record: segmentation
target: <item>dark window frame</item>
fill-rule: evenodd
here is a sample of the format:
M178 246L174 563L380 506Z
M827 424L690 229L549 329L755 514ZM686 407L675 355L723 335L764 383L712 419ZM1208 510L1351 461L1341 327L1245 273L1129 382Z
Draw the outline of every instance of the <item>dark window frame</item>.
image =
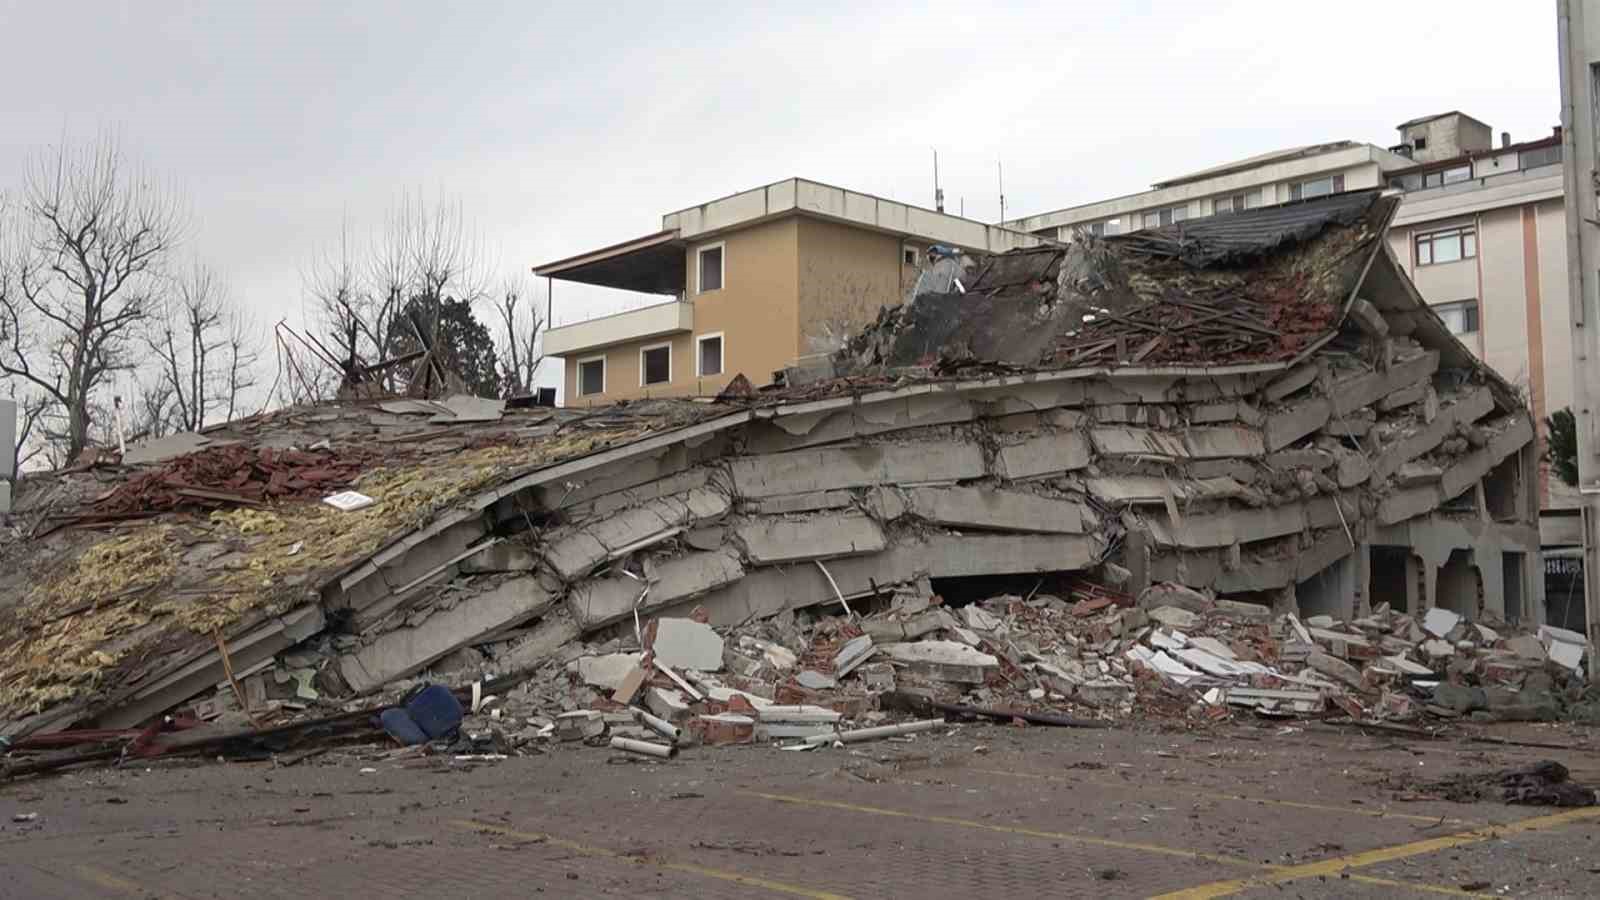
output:
M1416 234L1413 239L1413 258L1417 267L1437 265L1443 265L1475 259L1478 253L1476 224L1463 224ZM1451 240L1456 242L1456 255L1453 259L1439 260L1437 248L1441 243L1448 245Z
M672 346L670 342L643 346L639 350L640 387L652 387L670 384L672 380ZM659 380L650 380L650 355L664 350L666 354L665 369L665 377Z
M606 393L607 367L607 358L602 356L577 360L577 392L579 397L597 396ZM585 389L586 385L585 368L598 364L600 373L599 390L591 391Z
M726 287L726 250L725 241L698 247L696 251L696 294L720 291ZM716 281L715 287L706 287L706 256L713 253L717 254Z
M696 340L696 377L711 377L721 375L726 371L726 362L725 358L726 346L725 334L720 332L698 336ZM713 372L705 370L705 345L715 341L717 347L717 369Z

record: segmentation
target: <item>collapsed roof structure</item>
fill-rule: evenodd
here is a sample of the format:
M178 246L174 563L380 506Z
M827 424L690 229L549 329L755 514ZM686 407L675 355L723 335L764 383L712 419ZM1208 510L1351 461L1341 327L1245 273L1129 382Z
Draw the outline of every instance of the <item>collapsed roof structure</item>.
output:
M528 665L576 638L635 632L641 619L702 608L714 626L878 595L900 586L949 591L963 578L1096 571L1132 590L1169 580L1237 601L1314 614L1365 615L1376 605L1536 622L1541 618L1533 421L1515 391L1462 347L1422 301L1382 239L1399 197L1365 191L1106 239L978 258L960 290L886 310L836 357L836 378L716 401L650 401L594 410L522 410L471 398L369 402L281 411L131 450L121 462L26 479L20 486L15 534L0 553L0 734L13 736L85 725L129 728L320 639L338 652L314 677L334 697L372 693L466 646L490 647L503 669ZM350 512L321 501L348 487L374 502Z

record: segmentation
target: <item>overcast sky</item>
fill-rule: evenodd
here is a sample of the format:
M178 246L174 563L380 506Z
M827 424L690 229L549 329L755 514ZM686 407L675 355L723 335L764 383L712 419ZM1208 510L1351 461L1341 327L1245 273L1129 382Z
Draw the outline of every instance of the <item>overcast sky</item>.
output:
M40 144L114 127L130 151L183 182L199 219L191 250L229 278L235 294L266 323L301 310L300 271L347 219L357 233L376 225L403 190L457 197L508 272L657 230L662 213L795 175L931 207L931 147L938 147L948 210L997 220L996 160L1003 160L1008 218L1138 191L1165 177L1286 146L1341 139L1394 144L1399 121L1458 108L1521 140L1544 136L1559 119L1554 3L1480 2L1060 2L1020 5L901 3L577 4L390 2L47 3L0 0L0 185L13 184L27 154ZM557 324L614 310L614 299L556 287Z

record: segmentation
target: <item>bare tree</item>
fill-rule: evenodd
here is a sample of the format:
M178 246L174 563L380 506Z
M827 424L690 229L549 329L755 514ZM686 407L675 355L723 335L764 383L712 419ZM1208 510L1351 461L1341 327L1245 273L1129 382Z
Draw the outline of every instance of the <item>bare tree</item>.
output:
M351 246L347 227L342 227L338 248L321 253L302 274L303 289L314 305L313 313L327 339L321 346L343 369L347 379L366 365L368 358L376 356L381 345L377 337L367 325L375 310L362 271Z
M25 393L20 396L14 393L9 398L17 403L20 417L19 429L16 434L17 441L13 458L14 466L13 471L20 473L24 467L47 450L47 445L43 439L44 419L50 407L49 398L37 393Z
M30 385L56 407L43 421L60 420L47 434L62 444L67 460L77 456L90 439L91 407L110 379L134 365L129 343L150 312L150 303L169 257L182 236L187 215L180 197L150 172L128 161L115 137L106 137L81 145L60 144L37 155L26 169L21 198L0 228L0 233L14 234L6 261L9 281L0 298L0 373Z
M342 368L346 390L367 379L386 390L407 390L414 372L422 372L438 361L426 359L412 367L395 365L373 372L374 367L393 356L402 345L428 344L438 331L438 314L448 301L476 302L487 294L481 243L468 227L460 202L441 200L433 204L407 193L388 213L384 226L364 252L354 247L347 228L342 230L338 248L321 254L302 276L305 292L312 301L321 338L312 337ZM424 310L432 320L421 323L421 334L407 311Z
M523 395L533 392L537 371L543 359L538 338L544 323L540 315L527 279L521 276L506 278L498 294L496 308L500 320L501 332L498 338L503 389L507 397Z
M243 394L256 386L255 367L260 358L255 332L247 317L231 302L227 285L211 269L195 263L164 298L143 337L154 357L159 393L171 407L160 412L158 419L176 429L196 431L211 422L232 420L240 407Z

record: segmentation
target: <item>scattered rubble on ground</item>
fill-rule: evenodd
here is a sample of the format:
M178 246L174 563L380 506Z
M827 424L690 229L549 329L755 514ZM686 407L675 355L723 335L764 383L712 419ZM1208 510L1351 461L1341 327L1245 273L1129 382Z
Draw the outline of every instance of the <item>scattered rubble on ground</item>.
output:
M1398 200L1360 192L1153 234L985 258L965 295L927 295L883 315L834 359L837 378L730 392L715 401L653 400L587 410L521 410L474 398L369 400L266 414L21 483L15 539L0 550L0 732L19 749L89 729L152 752L180 740L159 729L199 721L231 738L333 717L335 736L366 739L421 679L453 686L465 718L450 745L469 755L506 754L569 740L652 757L681 742L828 745L954 717L1084 726L1146 716L1201 723L1231 716L1339 716L1401 722L1418 716L1587 717L1596 712L1581 683L1585 638L1552 628L1525 633L1500 623L1541 617L1532 415L1508 384L1477 361L1423 304L1382 238ZM410 713L390 723L403 740L441 741Z
M1558 762L1546 760L1525 767L1477 773L1473 772L1459 773L1439 779L1422 779L1406 774L1384 780L1381 786L1395 791L1396 798L1402 800L1444 799L1453 802L1470 803L1491 800L1520 805L1536 805L1562 807L1586 807L1596 805L1600 800L1594 788L1569 781L1569 770Z

